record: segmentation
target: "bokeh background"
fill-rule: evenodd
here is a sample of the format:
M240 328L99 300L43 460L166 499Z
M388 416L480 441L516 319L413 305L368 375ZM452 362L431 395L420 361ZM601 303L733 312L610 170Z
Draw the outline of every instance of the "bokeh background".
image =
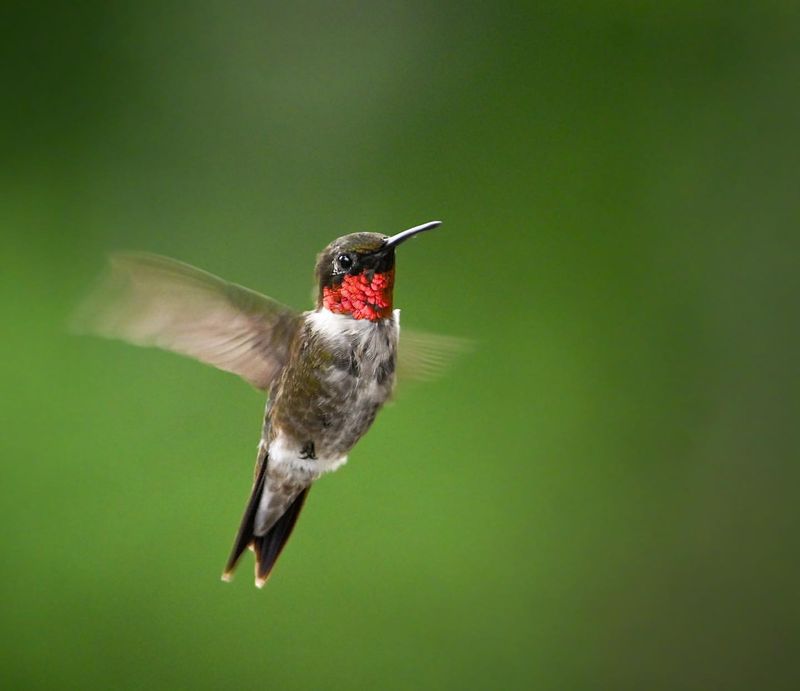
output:
M159 2L3 3L0 175L1 475L0 682L7 689L413 689L796 689L799 630L798 454L800 13L790 2L268 3ZM403 386L341 472L318 483L268 587L257 592L247 562L231 585L218 580L248 491L264 398L236 378L170 354L69 335L65 323L113 249L140 249L176 257L300 307L309 305L314 254L335 236L362 229L392 233L434 217L447 225L401 249L396 297L406 326L473 338L477 345L436 382Z

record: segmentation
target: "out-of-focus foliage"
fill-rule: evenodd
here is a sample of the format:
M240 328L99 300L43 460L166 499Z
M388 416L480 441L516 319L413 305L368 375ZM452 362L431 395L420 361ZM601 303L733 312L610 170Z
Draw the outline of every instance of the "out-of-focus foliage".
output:
M1 451L0 684L13 689L321 689L718 689L795 688L798 627L798 407L800 18L795 2L315 3L159 3L7 3L3 9L0 199ZM319 482L267 589L255 591L247 562L231 586L218 581L249 487L264 400L232 376L165 353L71 336L64 325L111 250L134 249L168 254L302 308L309 304L314 254L335 236L362 229L392 233L434 217L447 224L400 251L396 295L406 326L476 339L478 345L436 382L403 387L341 472Z

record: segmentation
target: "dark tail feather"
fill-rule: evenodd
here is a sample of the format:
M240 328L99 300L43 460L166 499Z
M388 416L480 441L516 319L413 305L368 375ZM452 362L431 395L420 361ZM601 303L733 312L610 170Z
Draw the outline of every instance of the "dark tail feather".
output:
M266 581L285 544L290 536L306 497L309 487L305 488L293 501L289 507L264 536L255 536L253 531L256 514L266 479L266 472L268 461L266 457L260 460L253 486L231 553L222 576L223 580L230 581L239 559L247 547L252 547L256 556L256 585L261 588Z
M266 456L259 460L259 465L248 502L237 533L231 553L223 573L222 579L226 581L231 580L238 561L245 549L253 543L254 538L253 529L255 516L264 485L266 476L267 461Z
M290 536L302 508L310 487L306 487L297 496L285 512L265 535L255 537L253 543L256 559L256 578L255 582L257 587L262 587L267 580L273 567Z

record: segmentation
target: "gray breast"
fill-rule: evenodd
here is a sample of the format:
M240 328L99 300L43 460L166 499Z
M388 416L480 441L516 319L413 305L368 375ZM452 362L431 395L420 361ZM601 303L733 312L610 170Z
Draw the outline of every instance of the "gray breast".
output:
M372 424L378 411L390 396L394 385L398 327L394 318L372 322L368 320L355 320L347 316L316 312L309 316L308 326L325 344L332 356L330 364L325 370L320 382L325 392L322 397L328 401L323 406L333 418L317 442L323 455L347 453Z

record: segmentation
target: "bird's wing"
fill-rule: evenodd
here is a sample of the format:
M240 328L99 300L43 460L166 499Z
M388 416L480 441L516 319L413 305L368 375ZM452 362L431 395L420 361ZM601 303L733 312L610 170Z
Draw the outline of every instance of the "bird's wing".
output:
M400 332L398 348L398 360L397 375L399 381L420 380L430 380L439 375L453 360L458 355L473 349L473 342L467 339L413 330L403 327Z
M119 253L111 256L108 269L97 287L78 309L74 324L77 330L146 346L154 346L189 356L240 376L259 389L267 389L288 358L290 345L301 318L299 313L265 296L178 261L146 253Z

